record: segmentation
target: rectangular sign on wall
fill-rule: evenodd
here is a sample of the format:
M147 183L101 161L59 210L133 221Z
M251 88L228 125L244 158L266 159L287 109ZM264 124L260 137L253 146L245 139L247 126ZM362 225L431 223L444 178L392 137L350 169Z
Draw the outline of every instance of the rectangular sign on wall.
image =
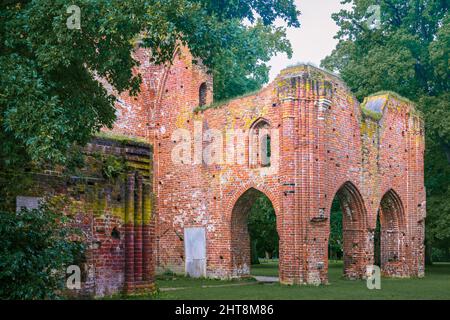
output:
M206 239L205 228L201 227L194 227L192 228L185 228L184 231L185 258L185 269L186 275L197 278L206 276Z

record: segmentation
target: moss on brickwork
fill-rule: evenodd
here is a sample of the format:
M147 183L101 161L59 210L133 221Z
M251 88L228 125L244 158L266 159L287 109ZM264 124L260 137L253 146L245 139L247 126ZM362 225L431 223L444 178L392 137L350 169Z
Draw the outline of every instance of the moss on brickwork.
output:
M415 105L414 102L413 102L407 98L404 97L395 92L391 91L380 91L367 96L370 97L382 96L386 96L390 97L391 96L396 99L400 101L405 102L412 105Z
M377 133L378 123L373 121L370 119L365 119L367 120L363 120L361 124L361 132L363 135L367 135L369 138L373 138L376 133Z
M340 77L332 72L329 71L316 66L310 63L299 63L291 65L281 71L280 74L284 76L289 75L295 74L303 72L308 72L308 73L311 78L311 79L322 80L325 76L329 76L333 78L338 79L342 81Z
M372 119L376 121L382 120L381 119L382 117L382 113L379 113L368 109L363 106L362 104L361 109L363 115Z
M406 103L409 107L409 111L411 114L423 119L423 113L419 110L418 109L415 103L409 99L402 96L395 92L391 91L381 91L374 93L365 98L364 101L361 106L363 112L366 112L366 115L370 115L366 111L368 110L364 110L366 103L371 100L378 98L378 97L387 99L386 100L386 105L393 99L401 103Z
M126 169L126 164L123 158L119 158L113 155L109 155L104 157L102 165L102 172L103 176L107 179L116 179L124 173Z
M81 151L83 156L82 165L75 169L46 167L42 168L33 167L10 175L6 174L0 175L0 182L4 180L4 185L8 185L8 181L14 181L14 188L11 187L7 196L9 210L15 211L15 196L31 196L43 198L66 214L73 216L76 222L75 227L80 228L80 238L74 239L88 243L88 251L86 255L86 260L82 262L82 272L88 272L82 283L82 288L76 295L101 295L122 290L124 276L111 277L112 273L118 275L122 272L125 259L124 245L126 232L131 232L125 229L125 201L130 192L127 177L135 177L134 183L141 182L145 187L146 198L142 199L145 209L145 217L137 213L137 222L145 218L147 230L151 221L152 211L152 150L151 145L142 139L116 135L103 134L95 138ZM137 193L137 184L134 193L130 198L143 197L141 193ZM151 279L147 279L148 287L152 293ZM130 210L136 210L134 203ZM153 269L149 268L147 274ZM136 217L136 211L132 215Z
M388 91L381 91L366 97L361 105L361 110L363 115L372 119L378 121L382 119L385 107L389 105L392 100L393 99L401 103L408 104L410 113L419 117L422 118L422 115L420 111L418 111L414 103L408 99L403 97L398 94L394 92ZM379 110L374 110L373 107L374 106ZM371 108L368 106L371 105Z

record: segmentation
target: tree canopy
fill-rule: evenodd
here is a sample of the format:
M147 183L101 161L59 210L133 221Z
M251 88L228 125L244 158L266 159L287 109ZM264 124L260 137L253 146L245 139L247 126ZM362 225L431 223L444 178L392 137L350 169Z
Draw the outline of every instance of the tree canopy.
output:
M191 52L212 70L216 81L215 90L219 99L234 96L259 87L267 80L268 68L266 63L272 55L281 51L290 54L291 49L283 28L272 26L276 18L282 18L289 26L299 26L298 13L292 0L250 0L246 1L230 0L137 0L133 1L111 0L79 0L74 3L80 8L80 29L69 29L66 23L71 14L67 13L68 3L62 0L20 1L3 1L0 7L0 120L0 138L2 142L0 149L1 167L19 165L30 160L37 162L64 163L67 159L67 151L75 144L84 145L102 126L111 127L115 120L114 107L115 97L109 94L97 80L97 76L104 78L120 92L128 91L132 94L138 93L141 76L132 74L132 68L140 64L133 57L134 39L140 34L144 46L152 50L152 62L159 63L170 61L175 47L179 42L190 47Z
M427 207L428 215L426 227L427 243L445 247L450 247L450 134L449 77L450 19L448 12L449 1L445 0L381 0L376 2L380 7L380 27L370 28L366 21L373 14L369 8L374 2L367 0L344 0L343 3L352 3L352 10L342 10L332 16L339 28L336 37L339 41L334 51L322 61L322 66L330 70L338 72L360 99L372 93L383 90L393 90L415 102L425 115L426 135L425 173L427 192Z

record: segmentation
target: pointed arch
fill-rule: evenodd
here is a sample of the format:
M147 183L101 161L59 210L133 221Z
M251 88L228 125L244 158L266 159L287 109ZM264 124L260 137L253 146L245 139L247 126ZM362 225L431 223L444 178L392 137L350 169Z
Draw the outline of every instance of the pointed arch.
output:
M350 181L346 181L340 186L336 192L336 196L340 199L341 206L344 206L343 211L345 213L350 217L351 217L352 221L357 221L362 222L358 225L362 228L366 228L367 224L367 212L362 195L361 194L355 184Z

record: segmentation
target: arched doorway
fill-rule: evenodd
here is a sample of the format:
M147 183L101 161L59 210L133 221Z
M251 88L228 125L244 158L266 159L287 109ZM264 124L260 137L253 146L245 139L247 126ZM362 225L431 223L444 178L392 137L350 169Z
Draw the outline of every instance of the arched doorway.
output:
M365 255L367 233L366 222L367 214L362 197L355 185L350 182L346 182L337 191L330 209L330 230L328 254L329 262L329 272L333 272L339 262L335 266L332 259L342 260L344 277L351 279L358 279L364 277L366 266L366 253Z
M262 258L278 258L278 246L279 240L277 231L275 211L272 203L268 197L262 192L254 188L250 188L241 195L235 203L232 210L231 225L231 268L233 277L247 276L251 274L251 266L255 259Z
M378 213L379 226L375 232L374 257L375 263L379 263L383 274L390 276L404 276L408 274L406 259L406 228L404 207L399 196L394 190L391 189L385 193L380 202L380 207Z

